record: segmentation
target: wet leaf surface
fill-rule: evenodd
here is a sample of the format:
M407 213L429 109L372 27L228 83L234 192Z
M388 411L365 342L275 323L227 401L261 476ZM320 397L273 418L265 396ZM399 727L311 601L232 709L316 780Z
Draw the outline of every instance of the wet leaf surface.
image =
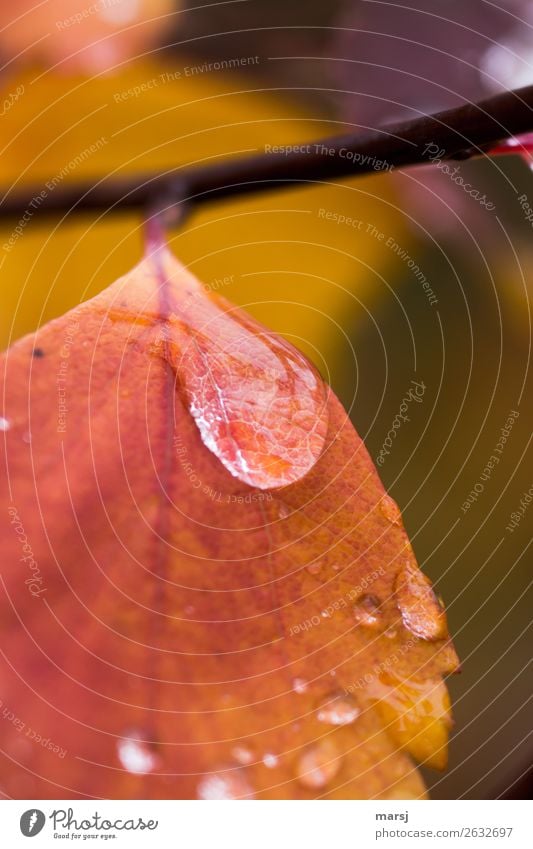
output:
M221 299L208 294L169 254L157 252L100 295L16 344L2 358L5 464L2 529L0 787L5 795L20 798L104 797L119 798L414 798L426 792L410 755L441 768L445 764L450 705L441 678L458 666L439 604L433 608L400 519L384 491L365 448L331 390L317 386L316 372L300 356ZM267 449L254 459L254 486L244 481L249 473L231 465L224 434L212 428L208 439L190 405L223 400L235 450L246 447L250 430L234 428L244 409L253 433L276 409L269 403L250 408L258 386L284 387L278 430L272 428ZM293 484L267 489L265 474L280 471L274 456L297 460ZM292 431L284 425L300 404L316 411ZM299 446L309 446L312 433L318 437L307 467L298 466ZM203 364L211 382L209 393L194 395ZM300 368L300 379L288 383L279 362ZM274 369L261 360L265 345L276 353Z

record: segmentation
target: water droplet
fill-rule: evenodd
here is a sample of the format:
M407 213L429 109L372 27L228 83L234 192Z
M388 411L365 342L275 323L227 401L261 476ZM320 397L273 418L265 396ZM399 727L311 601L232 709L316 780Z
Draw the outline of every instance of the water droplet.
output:
M117 745L118 756L121 764L130 773L141 775L147 774L153 771L159 764L158 758L147 743L130 737L127 737L120 740Z
M380 608L380 601L376 596L370 595L363 595L357 602L354 607L353 612L357 623L361 626L371 629L377 629L381 627L382 623L382 612Z
M243 766L250 765L254 760L254 756L251 750L244 745L240 744L233 748L231 753L233 757L239 764Z
M323 569L323 565L322 561L315 561L307 566L306 568L309 573L314 576L319 575Z
M195 614L196 610L196 609L193 605L189 605L185 607L184 612L187 616L191 616Z
M350 697L342 694L332 696L321 704L317 713L317 717L320 722L330 725L339 726L350 725L360 716L360 710Z
M298 694L305 694L308 690L308 682L301 678L296 678L293 682L293 690Z
M30 431L26 431L22 436L22 440L27 444L30 444L32 439Z
M330 618L330 614L331 615L328 611L329 610L324 610L321 612L321 616L324 618Z
M236 800L240 799L253 798L254 794L246 778L242 769L227 769L229 770L215 772L204 777L200 782L197 789L197 798L204 800Z
M9 420L3 417L0 417L0 431L6 431L10 429L10 424Z
M302 754L297 765L297 778L306 789L315 790L323 789L333 780L340 770L341 760L336 746L331 740L325 739L313 745Z
M278 508L278 512L279 518L283 520L284 519L288 518L291 513L291 509L285 504L281 503Z
M384 495L379 504L380 509L386 520L395 525L401 525L401 512L395 501L389 495Z
M395 594L398 607L402 617L403 624L411 633L420 638L429 641L434 641L445 639L448 635L446 616L444 611L435 594L429 578L412 562L408 562L400 572L397 578L395 586Z
M271 753L267 753L263 758L263 764L269 769L273 769L278 766L279 761L278 757Z

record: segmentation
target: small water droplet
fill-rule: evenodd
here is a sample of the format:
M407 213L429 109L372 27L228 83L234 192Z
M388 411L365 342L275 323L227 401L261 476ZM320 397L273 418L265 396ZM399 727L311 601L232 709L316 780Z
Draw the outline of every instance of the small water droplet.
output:
M394 627L390 627L385 630L384 635L387 639L394 639L397 635L397 631Z
M200 782L197 789L197 795L199 799L206 800L235 800L240 799L253 798L253 791L248 782L242 769L227 769L229 770L215 772L204 777Z
M191 616L195 614L196 610L196 608L192 605L187 605L189 606L185 607L184 612L187 616Z
M286 505L287 504L281 503L278 508L278 514L280 519L284 519L288 518L291 513L291 512L290 508Z
M314 576L319 575L323 568L323 563L320 561L315 561L307 566L306 568L309 573Z
M395 501L389 496L385 495L378 504L383 515L391 524L400 525L401 523L401 512Z
M358 624L366 628L375 629L381 627L382 612L380 608L380 601L376 596L370 595L363 595L356 603L353 610L354 616Z
M32 439L30 431L26 431L22 436L22 439L26 444L30 444Z
M153 771L158 765L158 758L147 743L130 737L120 739L117 745L118 757L122 765L128 772L139 775L147 774Z
M298 694L305 694L308 689L308 682L301 678L296 678L293 682L293 690Z
M321 612L321 616L324 618L330 618L330 614L331 615L328 611L329 610L324 610Z
M233 748L231 753L233 757L239 764L244 766L249 765L254 762L254 756L251 750L244 745L240 744Z
M339 772L341 764L341 759L336 746L331 740L325 739L312 746L303 753L297 764L297 778L305 788L312 790L319 790L325 788Z
M10 429L10 424L9 420L3 417L0 417L0 431L6 431Z
M319 721L329 725L338 726L342 726L351 724L360 716L360 709L349 696L342 694L337 694L329 698L320 705L317 713L317 717Z
M277 756L271 753L266 753L263 758L263 764L269 769L274 769L278 765L279 761Z

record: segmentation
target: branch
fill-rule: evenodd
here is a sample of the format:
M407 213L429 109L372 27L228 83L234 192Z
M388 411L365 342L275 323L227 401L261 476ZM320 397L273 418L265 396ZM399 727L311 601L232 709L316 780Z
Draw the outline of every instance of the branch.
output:
M300 144L297 151L286 153L267 152L257 156L231 160L204 167L178 167L170 172L140 175L126 178L110 176L96 182L65 185L43 194L42 186L7 193L0 205L0 219L21 217L29 207L34 213L94 212L145 209L156 203L171 207L182 204L192 206L249 193L270 191L299 184L319 182L430 162L429 155L439 151L438 159L464 159L483 154L502 139L533 130L533 85L501 94L476 104L469 104L428 116L364 133L353 133Z

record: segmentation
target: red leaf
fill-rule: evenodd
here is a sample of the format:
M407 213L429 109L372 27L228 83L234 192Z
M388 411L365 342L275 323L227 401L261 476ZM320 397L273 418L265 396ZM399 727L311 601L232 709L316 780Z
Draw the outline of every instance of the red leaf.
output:
M6 474L3 495L2 629L0 750L0 787L12 797L216 798L413 798L425 793L408 753L440 767L445 763L450 709L441 676L457 667L440 606L418 570L396 506L384 492L369 456L338 402L301 355L221 299L206 293L166 250L158 250L101 295L13 346L2 358ZM295 481L275 491L264 487Z

